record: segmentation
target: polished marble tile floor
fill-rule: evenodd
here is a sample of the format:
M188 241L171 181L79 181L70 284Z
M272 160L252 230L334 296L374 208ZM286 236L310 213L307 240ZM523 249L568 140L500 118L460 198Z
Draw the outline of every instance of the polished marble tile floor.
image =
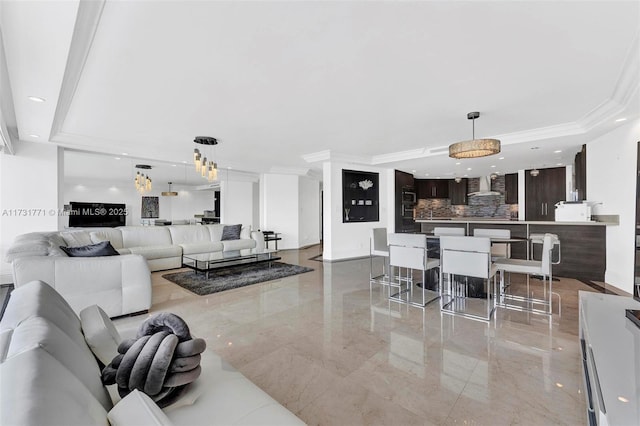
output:
M197 296L162 278L162 272L153 273L153 306L150 312L169 311L182 316L189 324L193 334L206 339L210 350L214 350L251 380L307 423L313 425L356 425L361 424L420 425L499 425L506 424L541 425L578 425L586 423L586 411L582 384L578 331L578 290L595 291L590 287L572 278L553 283L563 308L558 315L558 298L554 296L554 314L551 318L499 308L490 324L441 314L437 302L424 309L388 302L386 291L377 285L369 292L369 259L325 263L309 259L319 254L319 245L307 249L280 251L283 261L315 268L312 272L205 296ZM120 330L133 329L143 318L139 316L116 320ZM523 278L513 275L514 287Z

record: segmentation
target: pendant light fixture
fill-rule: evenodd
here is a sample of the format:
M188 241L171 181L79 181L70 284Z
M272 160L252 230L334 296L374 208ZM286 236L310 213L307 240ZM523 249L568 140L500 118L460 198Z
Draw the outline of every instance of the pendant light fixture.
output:
M178 192L174 191L172 191L171 186L172 186L172 182L168 182L169 187L169 191L164 191L160 194L163 196L178 196Z
M200 173L201 177L205 178L210 182L217 180L218 172L217 163L211 159L207 159L200 150L201 149L205 152L205 146L212 147L215 152L215 147L218 143L216 138L205 136L196 136L194 140L195 143L204 146L202 148L196 147L194 150L194 163L196 172ZM209 152L210 157L216 153L211 151L211 148L206 148Z
M480 114L479 112L471 112L466 115L468 119L472 120L472 127L473 131L471 140L454 143L449 146L449 156L456 159L475 158L493 155L499 153L501 149L501 144L499 140L486 138L484 139L475 139L475 119L479 118Z
M141 194L152 190L152 182L151 178L143 172L137 171L134 182L136 190ZM141 164L136 164L135 168L143 170L150 170L153 168L149 165Z

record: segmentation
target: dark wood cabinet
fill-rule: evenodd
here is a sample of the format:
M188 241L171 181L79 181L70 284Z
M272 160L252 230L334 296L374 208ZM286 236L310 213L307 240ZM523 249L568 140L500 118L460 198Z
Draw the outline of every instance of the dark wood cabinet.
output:
M408 195L415 193L414 178L412 174L406 173L395 169L395 232L399 233L404 232L416 232L416 225L413 217L406 214L408 208L413 208L413 205L407 203L407 201L402 197Z
M468 194L468 178L462 178L459 183L452 179L448 180L448 192L451 205L464 205L468 204L467 194Z
M566 197L566 171L564 167L540 169L538 176L532 176L529 169L525 171L525 220L555 221L555 204L559 201L563 201Z
M586 145L583 145L581 151L576 154L575 159L574 165L575 177L575 188L578 194L578 201L586 200Z
M416 179L415 182L417 193L417 198L420 199L449 198L449 179Z
M518 175L516 172L511 174L505 174L505 204L518 204Z

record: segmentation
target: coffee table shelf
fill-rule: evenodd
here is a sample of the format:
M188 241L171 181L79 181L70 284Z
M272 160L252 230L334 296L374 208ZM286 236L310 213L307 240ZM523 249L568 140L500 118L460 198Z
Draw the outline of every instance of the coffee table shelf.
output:
M197 273L201 272L205 273L208 280L209 273L215 269L246 264L252 264L264 262L270 262L281 259L277 254L277 250L252 248L254 249L248 249L218 252L205 253L188 255L183 255L182 266L192 269Z

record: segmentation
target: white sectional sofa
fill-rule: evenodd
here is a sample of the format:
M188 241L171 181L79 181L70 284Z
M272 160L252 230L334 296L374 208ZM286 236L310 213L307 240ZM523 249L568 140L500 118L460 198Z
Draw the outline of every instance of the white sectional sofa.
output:
M221 240L225 224L208 225L140 226L129 226L113 228L90 228L57 232L36 232L18 236L7 252L6 261L12 263L14 285L18 287L33 280L43 280L58 290L69 302L76 313L88 305L99 304L111 317L141 312L151 307L151 288L150 271L181 268L183 254L192 254L263 247L264 239L261 232L251 232L249 226L242 226L239 239ZM97 243L108 240L121 256L83 257L69 257L59 246L83 246Z
M100 336L101 332L96 333L94 321L91 327L85 327L87 316L78 317L66 301L52 287L40 281L33 281L14 290L0 324L0 425L136 425L297 425L304 424L298 418L211 351L205 351L201 360L202 375L188 387L177 402L161 410L152 400L136 390L120 401L117 393L103 386L100 377L102 371L92 351L97 349L91 336ZM118 353L113 345L112 354ZM104 330L111 328L105 323Z

